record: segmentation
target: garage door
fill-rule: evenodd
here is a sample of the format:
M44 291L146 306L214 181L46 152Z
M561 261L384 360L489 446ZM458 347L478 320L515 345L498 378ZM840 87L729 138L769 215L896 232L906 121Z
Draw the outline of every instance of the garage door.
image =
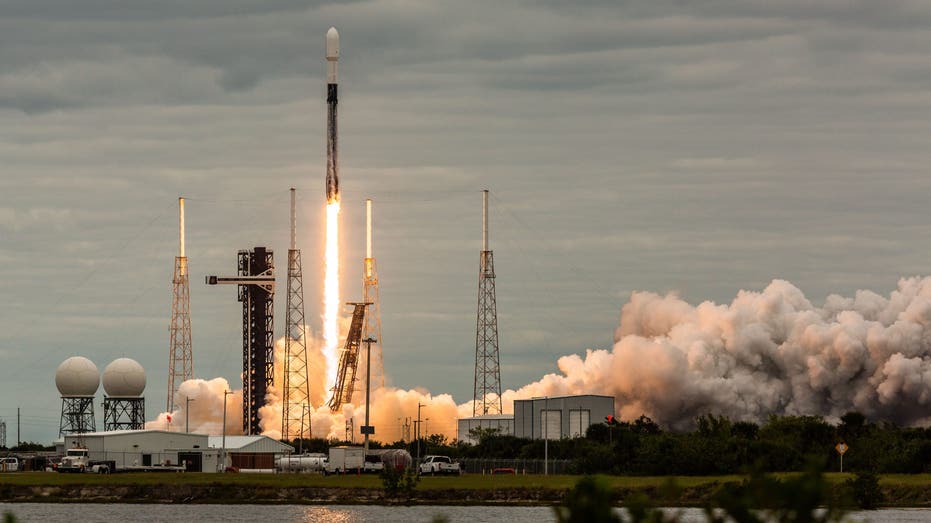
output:
M541 429L540 434L542 439L561 439L561 416L562 412L558 410L541 410Z
M569 410L569 433L570 437L581 437L585 435L587 429L590 425L590 410Z

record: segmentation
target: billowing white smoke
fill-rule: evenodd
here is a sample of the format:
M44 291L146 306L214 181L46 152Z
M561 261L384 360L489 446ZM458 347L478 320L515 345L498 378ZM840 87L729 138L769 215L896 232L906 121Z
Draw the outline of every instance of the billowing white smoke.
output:
M695 307L674 296L637 291L623 308L613 350L588 350L584 358L572 354L558 360L561 375L550 374L541 380L504 395L506 404L515 398L560 394L597 393L614 395L619 416L627 420L645 414L664 425L675 428L688 427L696 416L707 413L722 414L738 420L762 421L771 414L820 415L836 418L853 409L872 419L882 419L908 425L926 422L931 416L931 278L903 278L888 298L869 291L858 291L853 299L830 295L822 307L814 307L797 287L786 281L775 280L761 292L741 291L729 306L705 302Z
M167 412L160 413L155 420L146 423L146 428L179 431L184 431L188 422L191 432L215 435L221 434L223 425L224 392L232 390L225 378L215 378L211 380L196 379L188 380L180 385L176 398L180 405L179 409L171 413L171 421L169 425ZM242 390L238 389L226 397L226 434L242 434ZM189 413L185 412L187 397L191 399Z
M775 280L761 292L741 291L729 306L706 302L694 307L674 295L635 292L623 307L612 350L588 350L584 357L568 354L557 361L560 373L545 375L541 380L503 393L504 412L512 412L514 399L573 394L606 394L615 396L617 414L623 419L633 419L644 413L666 427L687 428L699 414L713 413L737 420L762 421L771 414L821 415L836 418L853 409L869 417L908 425L931 421L931 279L910 278L899 281L898 289L887 298L869 291L858 291L853 299L830 295L821 308L811 304L799 289L786 281ZM424 434L440 433L452 439L456 436L456 418L472 416L472 401L458 406L449 394L433 396L428 391L385 388L372 391L372 423L376 428L378 441L400 440L406 417L416 419L418 404L423 404ZM357 399L334 414L323 403L326 393L321 377L326 375L323 342L307 331L313 410L310 423L314 437L344 439L347 419L352 419L356 439L364 419L364 396ZM191 430L219 434L223 394L228 385L221 377L210 381L192 380L181 385L182 410L174 413L173 429L183 423L183 398L191 394ZM281 416L280 390L272 388L260 413L265 435L280 436ZM229 399L227 433L241 432L241 391ZM276 376L280 376L284 342L276 344ZM150 426L165 427L164 413Z

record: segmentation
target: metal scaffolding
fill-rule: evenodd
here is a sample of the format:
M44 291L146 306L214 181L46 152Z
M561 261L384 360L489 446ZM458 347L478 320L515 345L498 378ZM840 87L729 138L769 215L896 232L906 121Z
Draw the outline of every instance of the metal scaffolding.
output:
M301 252L296 246L296 212L295 189L291 188L291 247L288 252L287 308L286 321L285 350L282 391L283 401L281 439L290 440L297 437L305 438L303 419L305 407L310 405L309 378L306 345L304 334L305 321L302 279Z
M264 405L267 391L274 381L274 371L273 322L275 282L273 252L263 247L255 247L252 251L242 250L238 252L238 276L230 277L206 276L207 285L226 284L238 285L238 301L243 303L242 323L243 335L243 371L242 375L243 389L243 431L246 435L261 434L258 411Z
M105 397L104 410L105 417L104 424L104 431L127 430L141 430L145 428L145 402L143 397Z
M351 403L359 358L359 353L362 337L362 326L366 308L370 303L351 303L347 305L353 305L354 309L350 326L345 345L340 358L335 385L333 389L333 395L329 403L332 412L336 412L345 404Z
M488 190L483 190L483 248L480 257L477 318L476 329L473 415L502 414L501 388L496 301L495 278L493 254L488 245Z
M62 396L62 408L60 422L60 437L70 434L84 433L96 431L96 427L94 409L94 396L74 396L68 397Z
M169 367L168 378L168 390L166 410L170 412L176 409L175 398L178 388L185 381L193 378L193 366L191 333L190 300L188 268L188 262L185 253L184 222L184 198L179 198L179 255L175 259L175 266L173 280L173 296L170 329Z

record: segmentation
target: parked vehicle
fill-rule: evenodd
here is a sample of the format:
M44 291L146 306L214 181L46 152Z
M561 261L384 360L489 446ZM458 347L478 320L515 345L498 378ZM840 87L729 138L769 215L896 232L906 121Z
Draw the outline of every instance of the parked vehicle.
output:
M344 474L348 472L361 472L364 466L364 449L361 447L353 447L344 446L340 447L330 447L328 459L324 469L324 474Z
M90 460L87 448L74 448L67 450L56 470L61 473L91 473L108 474L115 471L116 467L115 461L96 461Z
M447 456L428 455L420 465L419 470L421 475L457 475L461 474L460 463L454 462Z
M294 455L284 456L276 460L276 468L283 472L322 472L325 468L328 460L326 455L321 453L312 453L310 454Z
M19 462L18 458L14 457L5 457L0 459L0 472L15 472L20 469Z
M368 473L381 473L384 469L384 464L381 455L370 455L365 456L363 467L363 472Z

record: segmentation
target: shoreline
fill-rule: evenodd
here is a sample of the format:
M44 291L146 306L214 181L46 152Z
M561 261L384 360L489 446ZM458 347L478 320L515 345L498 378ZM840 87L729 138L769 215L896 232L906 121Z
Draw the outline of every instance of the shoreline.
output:
M511 506L550 506L559 504L581 476L489 476L471 475L443 478L423 478L410 497L387 498L378 476L330 476L284 474L272 475L160 474L64 475L49 473L0 473L0 503L106 503L129 504L247 504L270 505L360 505ZM723 484L742 482L744 476L696 476L661 477L601 476L611 490L613 504L620 505L632 495L643 494L658 506L673 507L702 507ZM931 508L931 474L915 475L887 475L881 477L880 486L885 499L882 508ZM828 473L827 479L830 484L840 487L852 474Z

